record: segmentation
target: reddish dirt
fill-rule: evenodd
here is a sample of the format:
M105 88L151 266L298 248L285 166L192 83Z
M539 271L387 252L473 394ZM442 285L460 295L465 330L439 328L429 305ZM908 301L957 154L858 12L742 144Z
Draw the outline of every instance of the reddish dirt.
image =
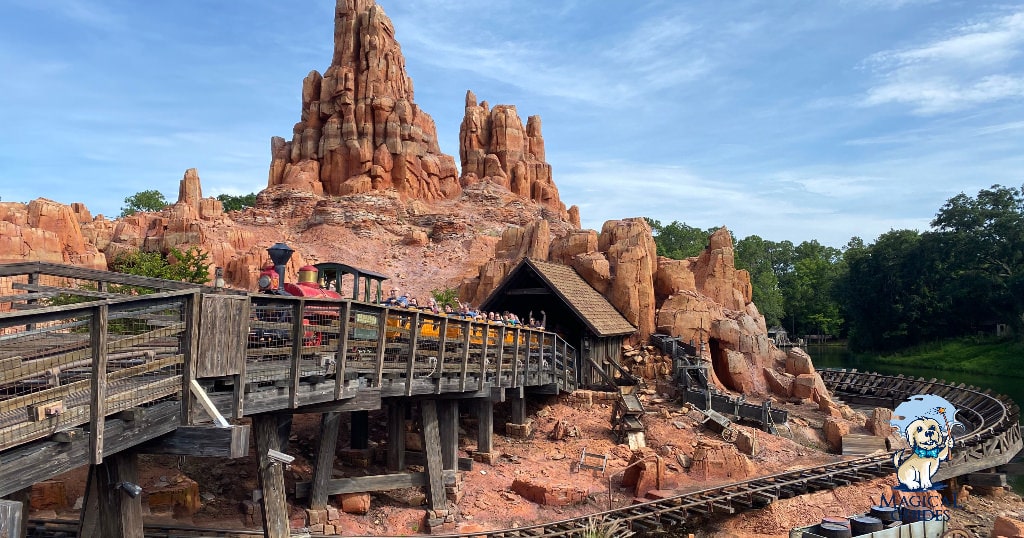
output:
M589 399L579 394L528 400L528 411L535 428L526 440L495 433L494 441L496 458L492 464L475 463L472 471L463 473L463 499L458 503L456 528L461 532L492 530L574 517L636 502L631 490L620 487L623 472L633 454L627 446L614 441L609 422L614 401L594 392ZM823 418L816 404L776 403L790 412L791 437L773 436L739 424L735 427L757 437L758 451L704 478L691 461L700 447L727 447L718 435L698 425L699 416L651 389L641 390L641 401L645 404L646 444L666 462L663 489L677 493L841 459L820 450L824 443L818 430ZM144 510L149 521L172 521L206 527L238 528L259 526L259 514L247 519L243 511L244 502L258 486L254 455L236 460L141 456L140 483L147 492L178 487L190 478L198 482L203 506L192 516L182 509ZM701 525L698 535L752 537L787 536L790 528L816 523L825 515L850 515L868 510L894 478L883 479L777 502L769 507ZM345 535L407 535L425 532L425 495L420 487L373 493L369 512L364 515L343 514L336 532ZM287 452L298 457L285 473L294 522L304 520L304 501L293 501L294 483L310 480L319 431L319 414L295 415ZM954 511L954 523L987 533L996 515L1022 516L1024 505L1017 495L999 490L988 496L961 495L962 510ZM558 507L537 505L510 490L516 478L547 485L565 485L585 489L589 494L579 505ZM342 463L349 440L347 424L343 422L334 476L356 476L382 473L383 450L375 450L376 460L368 469ZM460 423L460 457L469 457L475 449L476 425L474 413L463 411ZM70 506L84 493L85 468L62 476ZM578 469L577 463L584 447L588 453L608 455L606 473ZM383 445L387 418L382 410L370 415L371 448ZM495 427L500 433L509 415L503 403L495 406ZM560 441L547 438L560 421L570 434ZM35 516L78 517L71 507L56 514L49 510ZM736 454L730 445L722 453Z

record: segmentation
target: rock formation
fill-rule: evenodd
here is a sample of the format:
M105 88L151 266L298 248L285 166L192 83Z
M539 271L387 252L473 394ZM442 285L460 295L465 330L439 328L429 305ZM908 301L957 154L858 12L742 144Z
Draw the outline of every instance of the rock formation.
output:
M460 191L454 159L440 152L434 120L413 102L413 83L405 72L405 63L392 23L381 8L371 0L338 0L336 4L334 54L330 65L323 75L314 70L303 80L301 120L294 127L291 142L277 136L272 139L268 187L284 186L317 194L346 195L393 188L404 196L430 200L450 198L458 195Z
M540 116L529 116L525 129L514 105L497 105L491 110L485 100L479 104L473 91L467 91L464 117L460 129L460 155L462 171L461 182L463 186L481 181L489 181L501 185L519 196L533 200L556 212L564 220L571 220L564 204L560 201L558 191L552 179L552 166L545 161L545 149ZM579 227L578 208L575 212L575 226Z
M41 197L28 203L0 202L0 264L27 261L40 261L79 265L91 268L106 269L106 257L94 244L88 241L81 225L82 219L88 218L88 210L80 204L75 207L64 205Z

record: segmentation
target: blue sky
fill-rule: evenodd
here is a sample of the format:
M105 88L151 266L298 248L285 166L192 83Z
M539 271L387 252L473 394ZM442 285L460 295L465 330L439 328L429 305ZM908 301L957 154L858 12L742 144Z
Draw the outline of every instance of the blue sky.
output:
M1024 2L898 0L706 1L379 0L395 26L416 91L416 102L436 120L442 150L457 157L458 132L467 88L492 104L516 104L521 116L541 114L549 159L564 202L580 206L584 227L599 229L604 220L642 215L704 228L727 224L739 238L754 234L773 240L816 240L839 247L854 235L870 242L889 229L924 229L947 198L997 184L1021 186L1024 175ZM25 202L41 196L65 203L84 201L94 214L118 215L126 195L155 188L173 201L185 168L197 167L207 196L253 192L265 188L271 135L288 136L299 117L301 80L311 69L325 70L331 59L334 3L328 0L254 1L0 0L0 199Z

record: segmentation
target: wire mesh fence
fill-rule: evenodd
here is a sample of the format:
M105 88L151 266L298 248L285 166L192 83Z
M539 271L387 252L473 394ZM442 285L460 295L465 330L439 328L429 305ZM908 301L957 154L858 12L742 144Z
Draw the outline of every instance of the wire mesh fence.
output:
M190 294L185 292L155 296L138 294L143 290L101 291L95 283L66 278L21 275L0 278L0 289L16 292L17 297L3 299L5 307L0 317L0 450L45 437L90 422L90 408L97 401L105 415L169 398L177 398L181 390L186 348L185 305ZM98 385L93 380L104 377L106 382Z

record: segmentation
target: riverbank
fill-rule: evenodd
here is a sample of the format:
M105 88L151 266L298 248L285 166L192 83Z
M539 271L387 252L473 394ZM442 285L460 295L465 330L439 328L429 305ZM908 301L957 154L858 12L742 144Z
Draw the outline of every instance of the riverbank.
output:
M888 355L873 355L873 362L895 366L990 375L997 374L1001 376L1024 377L1024 371L1020 361L1024 354L1024 343L1014 339L987 337L970 337L921 345Z

